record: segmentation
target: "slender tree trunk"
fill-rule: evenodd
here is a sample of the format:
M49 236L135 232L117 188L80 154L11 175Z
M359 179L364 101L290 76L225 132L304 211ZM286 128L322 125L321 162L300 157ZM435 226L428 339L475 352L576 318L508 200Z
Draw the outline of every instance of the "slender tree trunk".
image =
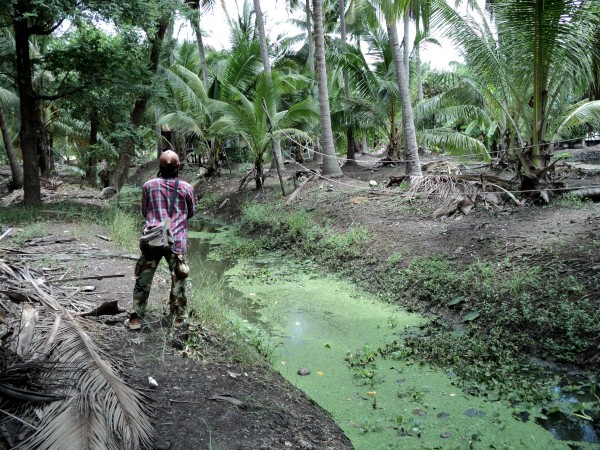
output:
M155 108L154 115L156 125L155 125L156 147L156 155L157 159L159 158L162 153L163 138L162 133L162 127L158 122L159 118L159 114L157 110Z
M418 100L420 102L422 102L424 98L423 90L422 77L422 65L420 57L420 42L415 48L415 55L417 70L417 78ZM417 22L417 36L419 33L419 25Z
M113 175L112 185L119 191L125 183L128 175L129 169L135 150L135 143L133 137L125 139L120 146L119 151L119 160ZM165 16L161 20L152 41L152 45L150 59L150 71L153 75L157 73L160 60L160 54L169 22L169 17ZM129 119L134 130L138 129L142 122L149 99L149 94L143 94L136 102Z
M403 137L405 152L408 161L406 173L411 176L422 176L415 129L413 113L408 82L401 59L398 39L397 28L395 22L387 20L387 32L391 47L398 86L401 100L402 112Z
M262 58L264 71L269 83L271 83L271 69L269 57L263 17L261 9L260 0L253 0L256 17L256 22L259 33L259 37L261 57ZM274 159L272 167L278 167L280 172L283 173L285 169L283 162L283 158L279 139L273 139L273 147Z
M257 190L261 190L263 188L264 184L264 173L262 159L262 155L255 159L255 182L256 188Z
M202 72L202 77L205 87L208 87L208 68L206 58L205 50L202 37L201 28L201 18L202 14L201 11L201 5L198 9L198 13L197 20L194 20L193 15L190 21L195 34L199 52Z
M390 108L390 129L389 140L387 150L387 158L394 160L399 160L398 137L398 129L396 125L396 98L392 95L390 98L391 107Z
M308 53L308 61L307 59L308 70L311 75L314 75L315 67L315 56L313 35L312 22L312 15L310 5L310 0L305 0L306 18L307 37Z
M168 58L169 66L173 65L175 60L173 51L174 49L174 35L175 19L173 15L169 19L168 27L167 28L165 41L167 44L166 48L168 49Z
M260 0L253 0L256 18L256 24L258 29L259 35L260 48L261 58L263 62L263 67L266 75L269 77L271 76L271 70L265 31L263 17L261 9Z
M410 33L410 21L409 10L405 10L403 16L403 55L404 67L408 84L410 85L410 55L409 51Z
M35 100L36 94L33 89L31 62L29 48L29 40L30 34L26 18L14 22L16 58L17 64L17 84L19 92L21 125L19 137L23 157L24 199L24 205L36 205L41 203L41 193L39 169L38 148L39 144L38 140L39 134L44 132L43 127L40 131L36 129L36 104Z
M97 166L98 160L94 146L96 145L98 140L99 120L96 108L92 107L90 118L90 136L89 140L90 148L86 163L86 180L89 185L96 187L97 185Z
M346 164L356 164L355 157L355 148L354 131L352 125L350 125L347 130L347 145ZM340 25L341 31L341 40L344 47L347 43L347 37L345 17L345 0L339 0L338 6L339 8ZM346 98L350 99L350 90L348 76L347 72L344 69L342 73L344 88L344 94Z
M40 172L41 176L45 178L49 178L54 167L54 159L52 153L51 145L47 135L44 113L44 105L42 99L35 99L35 111L36 115L35 119L36 125L36 132L38 135L38 153Z
M545 59L543 33L538 29L540 26L540 18L534 17L533 22L536 29L534 36L533 74L534 78L533 87L533 102L532 133L531 164L538 169L545 167L546 162L543 156L545 145L543 145L543 134L545 122L545 113L547 98L547 92L546 87L548 76L547 71L544 66ZM528 177L528 167L523 168Z
M315 45L316 55L316 64L320 111L321 141L323 155L323 166L322 171L323 175L334 177L343 175L336 156L331 123L327 76L325 54L323 23L322 0L313 0Z
M347 43L347 37L345 17L345 4L344 0L338 0L339 10L340 23L341 33L341 40L344 47ZM344 93L347 99L350 97L350 92L348 76L345 70L343 70L342 75L343 75Z
M345 164L356 164L356 156L355 152L356 142L354 136L354 131L353 127L348 127L346 134L348 143L347 151L347 155Z
M8 126L2 105L0 103L0 132L1 130L4 145L10 165L12 177L12 189L19 189L23 188L23 171L21 166L15 149L12 143Z

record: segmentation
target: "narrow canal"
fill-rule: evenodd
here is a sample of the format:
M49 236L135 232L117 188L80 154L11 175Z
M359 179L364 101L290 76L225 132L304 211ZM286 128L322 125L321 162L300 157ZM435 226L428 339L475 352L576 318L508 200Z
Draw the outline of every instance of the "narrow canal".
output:
M541 426L534 411L462 392L451 373L419 364L409 358L402 358L402 336L417 330L426 319L404 311L393 305L385 304L348 282L319 271L310 261L300 261L279 253L271 253L254 259L216 260L209 257L210 251L228 236L225 230L205 228L203 232L191 232L190 256L191 280L195 285L220 282L225 286L228 305L233 314L251 326L264 331L270 360L276 370L331 414L358 450L442 448L451 449L476 448L547 449L600 448L596 430L590 425L577 426L567 438L551 425Z

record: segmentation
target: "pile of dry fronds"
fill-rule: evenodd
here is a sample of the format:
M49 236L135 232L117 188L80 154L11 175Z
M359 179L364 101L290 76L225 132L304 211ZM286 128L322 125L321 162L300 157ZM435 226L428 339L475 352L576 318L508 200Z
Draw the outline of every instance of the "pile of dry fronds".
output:
M0 431L9 444L22 449L138 449L151 447L154 437L147 397L127 385L121 376L117 363L91 338L91 333L97 333L100 325L75 313L61 304L62 300L72 308L74 300L65 292L52 286L41 276L21 266L0 260Z
M418 199L431 201L436 205L436 209L432 214L435 218L447 215L459 210L467 215L476 203L482 204L486 207L497 207L503 204L505 197L509 198L518 205L522 204L510 191L511 186L508 182L497 177L478 175L444 175L440 174L415 177L396 177L391 179L386 187L406 181L410 181L409 190L405 193L405 197L408 201Z

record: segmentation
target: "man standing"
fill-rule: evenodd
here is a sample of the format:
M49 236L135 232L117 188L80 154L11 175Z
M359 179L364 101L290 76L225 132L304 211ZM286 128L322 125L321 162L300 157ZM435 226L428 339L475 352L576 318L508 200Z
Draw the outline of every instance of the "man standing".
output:
M186 308L187 300L185 293L185 283L189 270L184 258L188 234L188 219L195 214L195 195L193 187L189 183L178 179L180 164L177 153L167 150L160 155L159 162L159 171L157 177L148 181L143 185L141 211L146 220L145 229L150 229L157 226L169 217L169 207L173 198L171 226L174 237L174 243L171 250L158 251L141 248L142 254L136 264L135 272L136 280L133 295L133 311L125 325L132 330L139 330L142 326L142 319L146 309L153 278L160 261L164 257L168 263L172 281L169 299L169 307L175 326L183 324L187 318ZM175 187L178 191L173 195Z

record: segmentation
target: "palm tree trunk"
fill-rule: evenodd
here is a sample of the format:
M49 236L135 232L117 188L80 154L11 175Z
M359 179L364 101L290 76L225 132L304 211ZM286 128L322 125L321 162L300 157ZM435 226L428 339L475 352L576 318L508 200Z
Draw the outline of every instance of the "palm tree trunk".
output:
M415 55L417 70L417 78L418 100L420 102L422 102L424 98L423 90L422 77L422 66L420 56L420 42L415 48ZM417 21L416 28L417 31L416 34L419 35L419 24Z
M42 99L36 99L35 104L36 102L35 110L36 116L35 120L37 124L36 128L39 130L38 143L38 154L40 171L41 177L49 178L54 166L54 162L50 142L48 138L48 134L46 131L46 126L44 112L44 105Z
M390 123L389 134L389 140L387 148L387 158L394 160L399 160L398 143L398 130L396 124L396 99L393 94L390 99L390 115L389 119Z
M207 66L205 50L202 38L201 27L201 12L202 8L199 6L197 20L194 20L193 15L190 19L191 24L195 34L200 57L201 68L202 72L202 76L203 82L206 88L208 85L208 66Z
M322 0L313 0L313 6L315 23L314 24L317 78L319 99L322 152L324 152L322 173L325 175L334 177L343 175L336 157L331 123L329 99L325 55L323 23Z
M12 189L19 189L23 188L23 171L11 139L9 129L2 105L0 103L0 132L1 130L4 145L10 165L12 176Z
M99 124L98 112L96 108L93 106L90 114L90 133L89 144L90 146L89 153L86 159L86 180L89 185L96 187L97 185L97 164L98 160L96 155L94 145L97 144Z
M263 17L261 9L260 0L253 0L256 18L256 24L258 29L259 35L260 51L264 69L266 75L270 77L271 73L270 61L269 58Z
M410 21L409 10L405 10L403 16L403 22L404 26L403 33L403 57L405 72L407 76L407 81L410 86L410 56L409 51L410 29L409 30Z
M355 157L355 148L354 131L352 125L350 125L347 130L347 145L346 164L356 164ZM347 38L345 16L345 0L339 0L339 11L341 34L341 40L344 48L347 42ZM350 99L350 89L347 71L343 70L342 75L343 76L344 92L346 98Z
M315 69L315 54L313 36L312 23L312 17L310 5L310 0L305 0L306 6L306 20L307 36L308 54L308 58L307 62L309 73L313 76Z
M155 109L154 114L155 123L156 149L156 156L157 160L161 156L162 152L163 139L162 132L162 126L158 123L159 119L159 113L157 109Z
M408 82L401 59L396 23L386 18L388 37L392 51L393 59L400 96L402 111L403 138L404 144L405 154L407 161L407 168L406 173L411 176L422 176L418 151L413 113Z
M271 75L271 68L269 59L267 43L262 12L261 9L260 0L253 0L256 17L256 22L259 33L260 50L264 71L267 78L270 83ZM282 153L281 149L280 140L277 138L273 140L273 146L274 160L272 166L275 165L281 173L285 172Z

